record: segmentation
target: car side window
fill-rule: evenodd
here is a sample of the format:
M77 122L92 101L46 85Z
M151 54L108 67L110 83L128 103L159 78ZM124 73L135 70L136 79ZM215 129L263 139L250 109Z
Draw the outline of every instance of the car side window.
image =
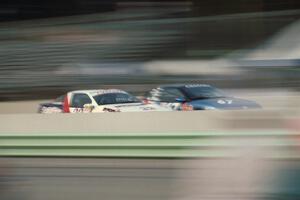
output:
M89 96L85 94L74 94L72 98L71 104L70 107L79 108L83 108L85 104L89 104L92 103L92 102Z
M163 102L175 102L175 99L178 98L184 98L184 96L180 90L176 88L165 88L161 95L161 99L159 99Z

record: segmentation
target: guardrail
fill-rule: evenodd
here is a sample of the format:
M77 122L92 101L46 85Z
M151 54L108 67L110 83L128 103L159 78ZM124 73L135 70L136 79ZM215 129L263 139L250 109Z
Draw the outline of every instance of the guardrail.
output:
M268 158L300 158L294 147L298 147L300 142L296 138L296 134L291 132L281 131L202 131L200 132L164 133L133 133L107 134L103 133L85 134L61 134L57 133L49 134L0 134L0 156L49 157L104 157L135 158L139 157L148 158L204 158L227 157L234 157L244 155L250 152L259 152L260 156Z

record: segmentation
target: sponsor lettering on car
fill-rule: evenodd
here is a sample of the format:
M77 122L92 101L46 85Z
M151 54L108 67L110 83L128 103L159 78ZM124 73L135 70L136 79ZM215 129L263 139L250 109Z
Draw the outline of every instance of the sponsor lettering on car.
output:
M117 93L121 93L126 94L128 93L122 90L114 89L110 89L106 90L97 90L89 93L93 96L104 94Z

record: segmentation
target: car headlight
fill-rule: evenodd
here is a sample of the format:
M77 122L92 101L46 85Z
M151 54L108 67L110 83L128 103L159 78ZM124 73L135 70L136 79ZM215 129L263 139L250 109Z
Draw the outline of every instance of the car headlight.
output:
M203 109L206 110L216 110L216 108L211 106L204 106Z
M183 104L182 105L182 110L185 111L190 111L194 110L193 106L189 104L185 103Z

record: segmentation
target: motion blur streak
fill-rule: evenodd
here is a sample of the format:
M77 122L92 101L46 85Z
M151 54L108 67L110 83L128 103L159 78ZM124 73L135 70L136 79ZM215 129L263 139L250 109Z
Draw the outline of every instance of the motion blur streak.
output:
M215 158L197 160L139 159L75 159L65 158L61 159L29 158L1 158L1 191L0 195L1 199L8 199L15 200L22 199L27 200L51 199L64 200L95 199L104 198L109 200L134 199L188 199L192 200L201 199L227 200L232 199L255 200L272 199L298 199L300 194L298 186L299 182L299 160L264 160L259 157L260 150L243 149L245 155L235 159L213 159Z
M239 0L210 0L170 1L166 0L154 1L98 0L70 0L56 1L44 0L43 3L36 1L23 2L19 1L1 1L0 19L0 100L47 98L52 98L68 90L83 88L90 88L128 85L124 89L133 92L143 92L149 88L148 84L154 84L203 81L220 87L241 88L298 88L299 78L298 32L299 27L300 6L298 0L257 0L253 1ZM135 85L142 87L137 89Z

